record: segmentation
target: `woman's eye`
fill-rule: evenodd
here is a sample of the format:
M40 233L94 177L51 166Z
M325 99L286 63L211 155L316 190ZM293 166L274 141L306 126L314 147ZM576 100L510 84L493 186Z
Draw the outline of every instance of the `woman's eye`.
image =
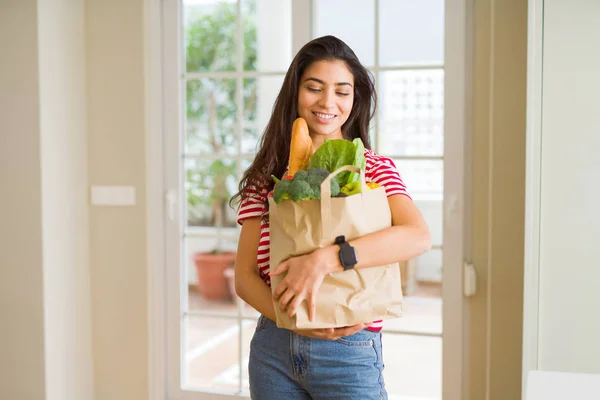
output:
M343 92L339 92L336 94L343 96L347 96L350 94L348 93Z
M320 89L316 88L314 88L308 87L307 89L312 92L320 92Z

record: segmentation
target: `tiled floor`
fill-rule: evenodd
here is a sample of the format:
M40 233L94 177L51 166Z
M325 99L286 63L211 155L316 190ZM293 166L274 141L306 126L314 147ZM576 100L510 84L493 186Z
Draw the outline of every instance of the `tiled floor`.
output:
M423 286L415 295L404 299L404 318L385 321L383 341L386 385L391 398L406 400L432 400L441 398L441 358L442 344L441 337L419 336L393 333L389 330L397 330L435 334L441 333L441 303L438 286ZM249 345L255 326L256 312L246 305L243 312L253 320L243 321L240 338L240 326L236 319L193 317L189 318L186 332L187 352L187 384L194 387L228 391L240 389L239 377L242 373L242 390L247 391L247 364ZM191 310L235 313L238 307L231 302L206 301L191 289L189 300ZM238 363L241 345L242 367Z

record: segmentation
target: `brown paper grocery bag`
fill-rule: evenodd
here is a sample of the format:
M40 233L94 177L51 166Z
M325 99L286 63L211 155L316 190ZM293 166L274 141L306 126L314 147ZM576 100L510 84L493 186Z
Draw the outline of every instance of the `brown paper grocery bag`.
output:
M274 270L281 262L293 256L309 253L318 248L333 244L337 236L344 235L348 241L391 226L391 214L384 187L370 189L365 185L365 171L357 167L347 165L331 173L321 185L321 200L309 200L296 203L290 200L277 204L269 197L270 241L270 272ZM360 323L370 323L374 321L401 317L402 296L400 270L399 262L388 265L356 269L333 273L326 276L317 294L316 315L314 321L309 321L307 302L302 303L293 319L289 318L286 312L280 312L278 302L274 303L278 327L290 329L306 329L348 326ZM360 174L361 193L345 197L330 198L330 180L343 171L352 171ZM280 282L285 278L285 274L271 277L271 287L273 293Z

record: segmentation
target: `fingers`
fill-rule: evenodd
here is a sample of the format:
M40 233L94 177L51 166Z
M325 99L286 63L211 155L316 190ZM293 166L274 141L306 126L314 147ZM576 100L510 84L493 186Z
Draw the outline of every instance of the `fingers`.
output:
M301 304L305 299L305 295L302 293L294 294L294 292L288 288L279 298L279 307L281 311L285 311L287 307L289 317L292 318L296 315L297 311ZM316 315L316 296L312 293L308 300L307 298L308 305L309 321L313 321Z
M283 262L277 266L273 272L269 272L271 276L275 276L280 274L288 270L289 269L289 265L287 262Z
M365 328L366 324L359 324L351 326L336 328L325 328L315 329L295 330L295 332L301 335L320 339L329 340L336 340L342 337L350 336Z
M320 328L318 329L306 329L294 330L295 333L305 336L320 339L330 339L331 335L335 332L333 328Z
M279 307L281 311L285 311L288 306L288 305L293 298L294 300L294 294L291 290L286 290L281 296L279 300Z
M318 333L320 338L325 339L334 340L332 336L334 334L335 330L334 328L321 328L323 329L318 329L319 333Z
M339 335L338 338L341 337L353 335L363 329L364 329L365 325L366 324L361 324L363 323L352 326L337 328L336 329L335 335Z
M289 304L288 315L291 319L292 318L296 315L297 308L298 308L304 299L304 297L300 295L299 295L294 298L294 300Z
M287 286L285 280L278 285L273 294L273 299L277 301L287 289Z
M312 292L308 300L308 304L309 320L310 321L312 322L316 316L316 297L315 292Z

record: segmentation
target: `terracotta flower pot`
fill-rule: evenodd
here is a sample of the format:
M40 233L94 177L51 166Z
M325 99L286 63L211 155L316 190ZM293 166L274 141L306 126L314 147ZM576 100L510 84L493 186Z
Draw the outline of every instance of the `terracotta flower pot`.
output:
M236 252L222 252L220 253L196 253L194 256L194 261L196 268L198 281L197 285L197 289L202 296L208 300L224 300L231 299L230 291L227 279L225 275L225 270L234 264L236 256Z

